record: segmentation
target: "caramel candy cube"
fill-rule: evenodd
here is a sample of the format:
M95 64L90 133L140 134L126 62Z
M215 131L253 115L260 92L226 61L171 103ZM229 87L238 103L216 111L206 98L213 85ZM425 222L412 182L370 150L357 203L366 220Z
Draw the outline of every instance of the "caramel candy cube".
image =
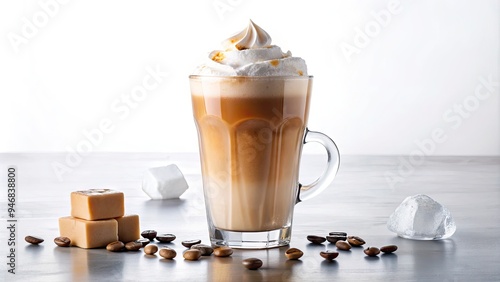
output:
M124 243L130 242L135 240L140 239L140 230L139 215L126 215L115 219L118 223L118 239Z
M87 220L91 220L110 219L124 216L124 194L121 192L109 189L90 189L88 190L72 192L71 195L71 216Z
M59 222L60 236L68 237L71 241L71 246L77 246L81 248L101 248L114 241L118 240L118 222L114 219L90 221L69 216L59 218Z

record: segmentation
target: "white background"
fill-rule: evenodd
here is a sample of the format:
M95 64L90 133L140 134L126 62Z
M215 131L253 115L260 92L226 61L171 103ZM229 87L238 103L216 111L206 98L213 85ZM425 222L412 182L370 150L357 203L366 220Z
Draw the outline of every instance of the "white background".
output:
M481 83L482 79L499 82L499 40L500 12L499 1L395 1L396 12L387 8L391 1L259 1L251 0L154 1L69 1L63 5L54 1L12 1L0 1L0 152L62 151L74 150L86 142L84 131L95 132L103 120L112 123L112 128L91 146L92 151L181 152L197 151L197 138L191 111L188 81L187 77L199 62L224 39L245 27L250 17L273 37L273 43L307 60L310 75L315 76L309 128L327 133L335 140L343 154L411 154L419 150L428 155L500 155L500 107L498 82L489 92ZM147 67L170 73L154 90L150 91L137 102L127 115L112 109L148 76ZM355 53L349 55L342 51L342 46L351 46ZM461 116L453 108L464 103L466 107ZM429 142L437 130L441 138ZM369 40L360 40L367 29ZM376 20L377 15L385 15L379 24ZM477 87L482 98L474 97ZM320 148L314 147L309 152L321 152ZM47 10L42 3L52 3Z

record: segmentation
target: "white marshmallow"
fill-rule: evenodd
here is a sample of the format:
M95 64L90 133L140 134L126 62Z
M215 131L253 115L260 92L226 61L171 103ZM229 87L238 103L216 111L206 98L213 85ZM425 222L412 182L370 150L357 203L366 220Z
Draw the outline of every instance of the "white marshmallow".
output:
M142 190L152 199L171 199L178 198L188 189L188 185L182 173L179 169L175 164L173 164L163 167L149 168L144 174L142 185Z

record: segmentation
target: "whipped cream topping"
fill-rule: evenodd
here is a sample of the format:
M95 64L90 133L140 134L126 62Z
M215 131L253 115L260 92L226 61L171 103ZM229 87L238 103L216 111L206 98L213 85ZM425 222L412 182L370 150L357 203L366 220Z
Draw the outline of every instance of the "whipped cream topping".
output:
M301 58L297 57L293 57L290 51L283 53L280 47L271 44L272 40L268 33L250 20L247 28L223 41L222 43L224 50L216 50L211 52L207 61L196 69L194 74L199 75L226 76L307 76L307 67L305 61Z
M270 45L272 40L268 33L257 25L251 20L250 20L247 28L236 34L227 39L222 43L226 50L236 50L252 49L270 47Z

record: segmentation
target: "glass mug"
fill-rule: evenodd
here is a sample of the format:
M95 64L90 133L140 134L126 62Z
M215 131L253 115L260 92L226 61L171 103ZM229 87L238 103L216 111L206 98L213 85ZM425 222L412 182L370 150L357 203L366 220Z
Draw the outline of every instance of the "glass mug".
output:
M261 249L288 245L290 241L292 220L294 205L302 200L306 200L318 194L332 182L339 167L339 152L334 142L327 135L307 130L307 124L313 77L246 77L240 76L222 77L190 75L191 96L195 121L197 126L205 203L211 243L215 246L226 245L234 248ZM300 159L303 143L318 142L325 147L328 155L327 166L322 176L310 185L301 185L298 181Z

